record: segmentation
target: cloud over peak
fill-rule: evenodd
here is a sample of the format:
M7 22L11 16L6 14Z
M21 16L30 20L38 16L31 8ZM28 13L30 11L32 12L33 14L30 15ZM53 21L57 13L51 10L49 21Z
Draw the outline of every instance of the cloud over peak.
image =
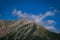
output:
M45 18L50 16L54 17L56 10L52 11L54 12L50 11L45 12L45 14L40 13L40 14L37 15L28 13L26 12L22 13L22 12L23 11L14 9L13 11L13 15L18 16L18 18L26 18L31 20L37 23L40 23L41 24L46 28L50 30L52 30L56 31L57 29L55 27L56 22L53 20L48 19L47 21L44 20Z

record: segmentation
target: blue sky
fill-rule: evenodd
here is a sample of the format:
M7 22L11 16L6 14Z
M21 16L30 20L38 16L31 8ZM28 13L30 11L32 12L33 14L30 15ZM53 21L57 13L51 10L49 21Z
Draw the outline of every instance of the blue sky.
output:
M50 20L50 22L52 22L51 20L53 20L55 24L53 25L57 30L60 31L60 0L0 0L0 20L19 20L19 18L18 17L20 16L21 17L22 14L24 16L25 16L24 13L26 12L27 16L29 16L28 18L30 18L31 15L31 13L32 15L35 15L36 18L34 19L34 21L37 21L35 20L36 19L40 21L40 19L39 19L40 17L39 14L43 14L43 16L41 18L48 12L49 13L52 12L51 14L53 14L53 12L55 12L54 16L50 16L43 19L44 20L43 23L40 24L42 24L45 26L48 24L44 25L44 23L48 23L49 24L47 21L47 20ZM19 11L21 11L21 15L15 14L13 15L14 10L16 11L16 13ZM49 12L49 11L51 11ZM15 16L15 15L17 15ZM29 15L30 15L30 16ZM39 17L38 17L39 16ZM37 17L38 17L38 18Z

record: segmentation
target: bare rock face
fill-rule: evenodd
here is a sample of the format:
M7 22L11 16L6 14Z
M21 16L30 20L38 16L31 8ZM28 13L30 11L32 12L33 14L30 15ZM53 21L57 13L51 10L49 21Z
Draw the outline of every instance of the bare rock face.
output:
M0 28L5 25L4 21L1 20L0 23Z
M0 37L6 35L9 30L9 25L10 25L14 23L14 21L10 21L0 20Z
M39 25L35 23L30 20L24 19L16 21L2 21L1 19L0 24L0 40L60 40L59 38L60 36L56 36L58 35L55 33L53 33L49 31L40 25ZM56 39L54 39L55 36ZM49 37L49 35L50 35L50 36Z

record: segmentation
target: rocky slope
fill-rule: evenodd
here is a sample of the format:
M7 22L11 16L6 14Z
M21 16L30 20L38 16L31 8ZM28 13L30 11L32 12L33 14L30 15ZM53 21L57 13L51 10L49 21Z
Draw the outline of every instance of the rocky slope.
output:
M58 34L51 32L40 25L37 24L31 21L26 19L21 19L23 20L13 21L0 20L0 40L60 40L60 34Z

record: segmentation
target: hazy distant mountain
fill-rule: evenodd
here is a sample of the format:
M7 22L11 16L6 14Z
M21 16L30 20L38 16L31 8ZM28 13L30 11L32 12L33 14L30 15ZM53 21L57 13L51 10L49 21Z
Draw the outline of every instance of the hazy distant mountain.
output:
M60 34L58 34L51 32L43 27L41 25L37 24L36 23L26 19L21 19L23 20L19 20L15 21L17 20L13 21L15 20L12 21L0 20L0 40L60 40Z

